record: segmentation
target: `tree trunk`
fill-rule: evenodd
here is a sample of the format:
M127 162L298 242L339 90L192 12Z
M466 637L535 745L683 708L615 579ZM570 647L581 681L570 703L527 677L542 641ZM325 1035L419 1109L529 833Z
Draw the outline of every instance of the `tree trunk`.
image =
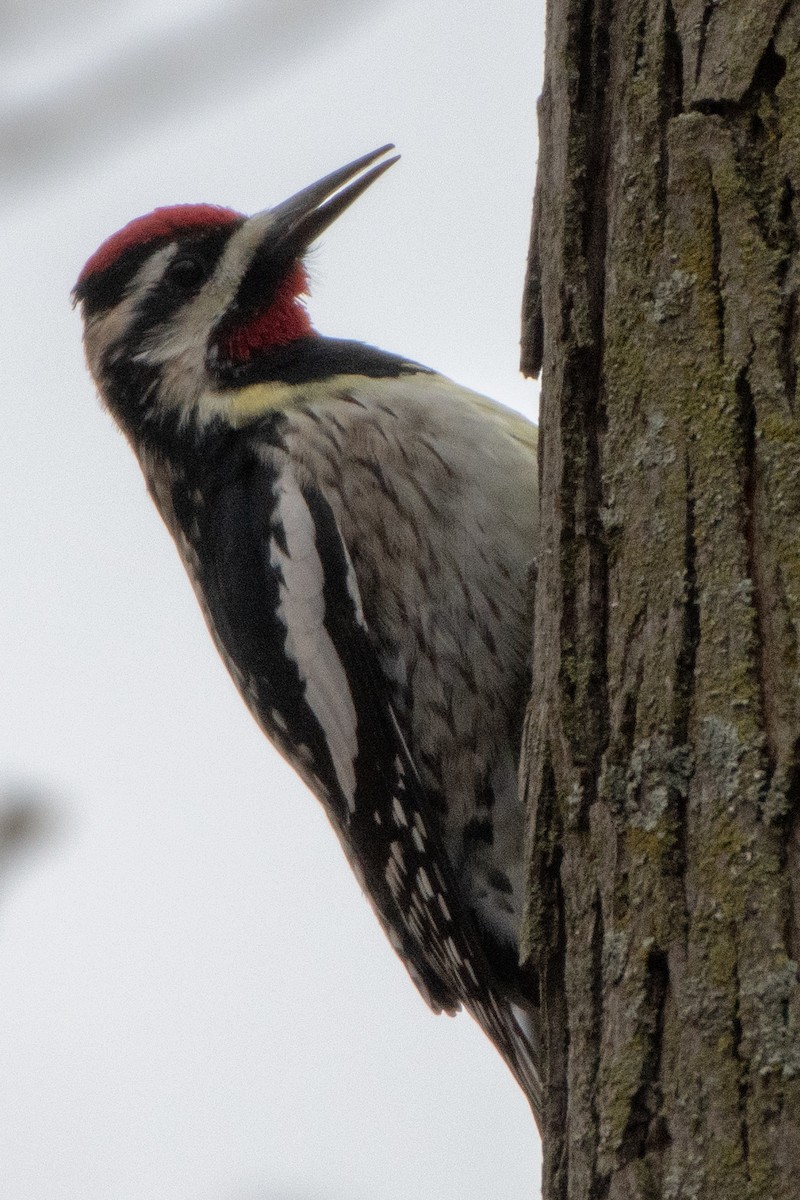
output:
M800 345L798 206L800 202L800 0L549 0L545 83L540 105L540 163L524 321L523 368L544 374L540 448L542 514L532 699L525 732L532 882L524 948L540 979L547 1100L543 1123L545 1200L795 1200L800 1194L800 702L800 417L796 384Z

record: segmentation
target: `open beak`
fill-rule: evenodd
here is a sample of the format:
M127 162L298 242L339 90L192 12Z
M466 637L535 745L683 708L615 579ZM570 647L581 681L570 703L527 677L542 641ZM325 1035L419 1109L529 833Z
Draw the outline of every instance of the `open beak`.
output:
M270 242L273 252L285 248L293 257L302 255L311 244L335 220L373 183L399 159L398 155L376 162L395 147L388 144L357 159L302 190L274 208L264 212L263 217L269 219ZM262 217L260 213L250 220L256 222Z

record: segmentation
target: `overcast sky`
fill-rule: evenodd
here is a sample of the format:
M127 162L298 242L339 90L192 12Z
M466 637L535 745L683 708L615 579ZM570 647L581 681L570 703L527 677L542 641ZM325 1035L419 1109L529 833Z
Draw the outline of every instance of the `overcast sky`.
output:
M216 656L171 542L147 497L134 459L96 398L82 361L80 326L68 295L83 262L103 238L134 216L161 204L204 200L255 212L385 141L395 141L403 159L328 232L312 259L312 316L319 330L396 350L535 416L536 389L517 374L519 313L536 157L535 101L541 87L544 0L185 0L115 3L110 0L17 0L8 3L0 59L0 121L4 436L0 442L0 795L43 794L57 810L42 848L9 867L0 857L0 1200L528 1200L538 1194L539 1150L528 1106L496 1053L468 1018L433 1018L384 939L318 806L257 731Z

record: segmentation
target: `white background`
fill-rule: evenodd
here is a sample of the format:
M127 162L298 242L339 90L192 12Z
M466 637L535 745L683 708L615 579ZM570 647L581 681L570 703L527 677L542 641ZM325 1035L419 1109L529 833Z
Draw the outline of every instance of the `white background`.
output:
M519 314L535 168L535 100L541 86L543 0L392 0L132 3L20 0L7 5L0 65L2 420L0 443L0 794L40 793L55 814L51 837L21 861L3 865L0 905L0 1198L10 1200L529 1200L539 1193L539 1150L528 1106L496 1053L467 1018L434 1018L426 1009L358 891L320 808L266 743L236 695L215 654L171 543L144 491L134 458L93 395L68 294L84 260L116 227L159 204L207 200L254 212L377 145L394 140L404 158L328 232L312 259L312 317L321 332L365 340L412 357L535 416L535 388L517 375Z

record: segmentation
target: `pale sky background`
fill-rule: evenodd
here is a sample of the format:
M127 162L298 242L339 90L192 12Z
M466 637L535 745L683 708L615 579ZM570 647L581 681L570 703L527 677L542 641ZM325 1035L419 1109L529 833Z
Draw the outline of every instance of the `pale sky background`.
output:
M319 329L401 352L535 416L536 391L517 374L519 315L536 157L535 101L542 83L544 0L148 0L6 0L0 61L3 420L0 467L0 806L21 789L45 796L54 810L50 835L37 851L0 868L0 1200L529 1200L539 1194L539 1145L526 1103L497 1054L468 1018L432 1017L379 930L319 807L260 735L217 658L172 544L146 494L133 456L98 403L83 364L78 320L68 296L83 261L119 225L159 204L204 200L255 212L385 141L395 141L403 159L326 234L312 261L312 315Z

